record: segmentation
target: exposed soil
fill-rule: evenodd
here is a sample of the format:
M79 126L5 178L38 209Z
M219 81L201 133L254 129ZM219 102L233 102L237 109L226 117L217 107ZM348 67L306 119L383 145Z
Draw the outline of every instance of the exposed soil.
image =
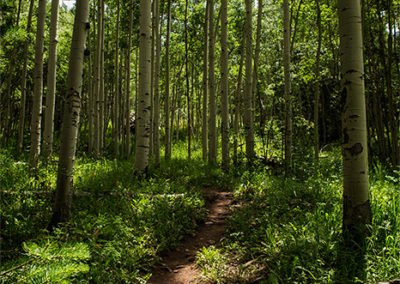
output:
M147 283L152 284L166 284L170 283L179 284L198 283L201 275L200 270L196 268L195 261L197 251L204 246L217 245L223 237L226 227L225 219L229 212L229 206L232 202L232 192L222 192L215 190L206 190L205 194L207 202L206 207L210 211L204 224L201 224L195 233L186 237L180 247L170 253L162 258L162 265L154 269L151 278Z

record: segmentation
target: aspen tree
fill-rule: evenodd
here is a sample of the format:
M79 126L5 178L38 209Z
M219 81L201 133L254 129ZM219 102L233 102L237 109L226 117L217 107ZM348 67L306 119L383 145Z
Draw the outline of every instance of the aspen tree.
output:
M209 1L206 1L205 17L204 28L204 44L203 77L203 100L202 105L203 103L202 114L202 156L204 161L207 160L208 152L208 148L207 144L208 138L208 110L207 106L208 100L208 35L209 13Z
M33 169L35 169L38 167L40 151L41 129L42 103L43 81L43 60L44 38L45 21L46 13L46 0L39 0L38 14L37 19L36 44L35 51L34 83L33 105L32 107L31 130L31 139L30 160L30 164Z
M237 149L238 151L239 129L240 112L242 97L242 78L243 70L245 47L245 37L243 37L241 51L239 69L237 83L237 87L235 91L235 99L234 120L233 124L234 132L233 159L236 164L238 160L238 156Z
M371 211L369 201L368 153L366 115L364 81L363 48L361 12L360 4L360 0L338 0L339 29L340 39L341 66L342 82L342 95L345 103L342 112L342 118L343 144L342 148L343 162L343 200L344 204L343 213L343 229L348 232L354 237L363 232L365 228L365 224L369 223L371 219Z
M254 54L253 78L252 85L252 91L253 111L255 111L256 107L255 109L256 96L258 92L257 90L258 78L258 71L259 59L260 49L261 37L262 19L263 5L262 0L258 0L257 15L256 39L256 44ZM261 105L261 98L257 97L260 103ZM260 108L260 112L262 112L261 106ZM260 122L260 129L262 125Z
M169 59L170 51L170 45L171 13L171 0L168 0L167 9L167 25L166 48L166 52L165 56L166 66L165 75L166 73L165 94L164 114L165 118L165 158L170 160L171 156L171 143L170 120L170 108L169 104L170 98L169 99L170 93L170 74L169 76L170 68L170 57Z
M285 164L286 174L290 173L292 165L292 114L291 95L290 60L290 19L289 0L283 0L284 24L284 47L283 54L284 76L284 90L285 112Z
M320 59L322 39L321 13L320 5L318 0L316 0L317 12L318 39L318 42L316 54L315 75L316 84L315 85L314 109L314 158L316 163L318 163L319 157L319 110L320 88L319 78L320 74Z
M114 81L115 86L113 106L113 126L112 131L113 137L114 155L117 156L119 155L119 107L120 85L120 81L119 74L120 70L119 61L119 37L120 15L120 2L121 1L117 0L117 11L116 34L116 38L115 45L116 43L115 52L115 83Z
M208 83L209 105L209 138L208 143L209 153L209 162L216 162L217 154L217 142L216 119L216 105L215 82L215 56L214 52L215 48L214 23L214 0L208 0L209 2L209 47L208 45L209 50Z
M23 138L25 125L26 103L26 98L27 94L26 87L27 75L28 61L28 57L30 40L30 36L32 20L33 8L34 4L34 0L31 0L30 3L28 15L26 32L28 37L25 40L24 48L23 71L21 81L21 109L19 117L18 137L17 142L17 151L20 153L23 147Z
M101 50L101 43L102 29L103 31L102 24L102 14L103 16L102 10L103 6L102 4L102 0L98 0L97 11L97 34L96 45L95 68L95 84L93 100L93 104L94 112L93 110L94 124L94 133L93 154L95 158L98 158L100 153L100 114L99 116L100 109L99 105L100 97L100 80Z
M135 165L134 163L135 172L141 174L147 171L149 159L150 113L150 98L151 86L150 82L151 78L151 3L147 0L140 0L140 30L139 53L139 85L138 108L136 126Z
M100 72L99 76L100 80L99 91L99 131L99 154L103 154L105 136L104 127L105 123L104 121L105 105L104 72L104 43L105 21L105 1L101 0L101 4L102 6L101 10L102 14L101 19L101 27L100 50L100 67L99 72Z
M189 59L188 38L188 0L186 0L185 11L185 69L186 75L185 73L186 81L186 86L187 108L187 122L188 148L188 159L192 158L191 157L191 113L190 104L191 106L189 87L190 87L189 82Z
M55 104L56 80L57 45L58 24L59 6L59 0L52 0L51 7L50 34L50 42L48 60L47 87L44 128L43 143L43 157L46 161L52 153L53 149L54 118Z
M160 16L159 7L160 5L159 0L154 0L154 8L155 12L154 19L155 23L154 26L155 28L154 33L156 45L155 64L154 92L154 105L153 128L153 138L154 152L155 166L158 167L160 163L160 151L159 130L160 108L160 88L159 84L160 78L160 69L161 49L161 45L160 22Z
M73 175L79 121L81 102L82 81L84 54L86 32L89 27L89 0L77 0L76 7L73 33L72 38L67 81L67 87L66 100L63 117L63 123L61 133L61 144L57 178L55 202L51 221L49 227L51 228L61 222L68 222L70 217L72 197Z
M130 154L130 63L131 55L132 41L133 19L133 7L134 3L133 0L131 0L130 4L129 17L129 32L127 52L127 56L126 77L126 98L125 104L126 108L125 113L125 121L126 123L125 128L125 132L126 134L124 143L125 145L125 157L128 158Z
M227 4L227 0L221 0L221 97L222 119L222 166L224 169L228 169L230 160L229 151L229 107L228 103L229 89L229 85L228 78L229 80L228 65L228 31Z
M244 112L245 142L246 140L246 155L249 162L255 157L254 144L254 122L253 105L252 82L252 0L245 0L246 8L245 35L246 50L245 48L246 55L245 62L245 77Z

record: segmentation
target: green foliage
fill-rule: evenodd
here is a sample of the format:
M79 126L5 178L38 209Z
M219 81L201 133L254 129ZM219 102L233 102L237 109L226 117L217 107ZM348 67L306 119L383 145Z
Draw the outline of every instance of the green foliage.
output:
M272 176L260 167L255 171L244 171L241 179L241 183L234 193L239 205L229 220L229 237L224 241L222 249L218 250L218 254L229 254L230 258L218 261L218 267L214 268L205 261L212 257L216 258L216 252L213 248L201 250L202 260L199 264L205 276L213 280L217 274L219 283L232 283L232 274L236 277L234 283L247 283L257 279L263 283L289 282L294 283L342 283L362 281L372 283L384 280L395 279L399 274L400 230L399 224L400 218L400 193L394 179L383 172L379 178L373 175L371 179L371 203L373 218L370 228L370 236L367 237L364 252L362 243L356 253L343 251L342 242L342 181L340 171L340 151L335 148L325 158L321 159L319 168L307 167L307 179L299 182L296 177L285 179ZM261 268L243 272L246 262ZM355 273L361 264L362 272ZM224 267L225 273L221 273L220 267ZM231 271L243 271L235 274ZM366 279L361 280L364 274Z
M10 268L5 267L5 271L0 273L4 277L2 283L14 283L18 282L29 283L70 283L70 280L74 277L88 273L90 267L85 263L90 257L89 247L83 243L68 243L60 244L50 240L39 243L29 242L23 244L25 255L14 262L8 263L8 265L13 264L14 266Z

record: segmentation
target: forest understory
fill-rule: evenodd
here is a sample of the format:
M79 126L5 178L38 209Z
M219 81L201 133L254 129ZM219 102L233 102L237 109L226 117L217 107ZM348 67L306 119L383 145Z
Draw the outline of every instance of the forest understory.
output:
M1 205L1 280L5 283L39 283L64 281L78 283L162 283L156 278L174 279L167 283L217 283L358 283L373 283L398 279L400 271L400 200L398 172L390 172L379 166L371 175L371 204L373 218L365 242L352 251L342 249L342 226L341 161L340 152L335 148L322 154L319 166L303 167L299 163L297 173L286 179L277 168L268 166L261 160L250 168L243 164L237 164L227 172L201 161L199 148L190 161L184 160L183 144L174 148L175 154L170 161L163 160L159 169L153 169L146 179L132 175L132 161L103 159L99 161L88 158L78 158L75 174L72 216L71 222L57 228L51 233L46 230L54 197L56 170L55 163L43 164L36 176L31 176L29 165L23 157L17 159L2 149L0 163ZM211 206L223 200L225 208L220 216L207 216ZM184 278L165 278L194 276L191 282ZM204 233L205 238L195 245L192 240L200 240ZM221 226L214 226L215 222L222 222ZM178 264L184 258L186 262Z

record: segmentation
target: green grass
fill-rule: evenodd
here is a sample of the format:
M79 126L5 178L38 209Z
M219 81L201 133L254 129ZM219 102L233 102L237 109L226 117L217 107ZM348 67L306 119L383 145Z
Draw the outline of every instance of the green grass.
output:
M30 177L30 168L26 163L14 160L8 152L2 151L0 159L0 181L2 193L1 204L1 239L2 261L0 271L12 271L2 276L2 282L11 283L19 280L30 281L58 272L55 268L67 264L51 260L43 262L39 258L29 255L26 248L30 246L43 246L48 243L53 247L66 244L73 250L82 243L89 249L88 257L82 265L87 265L88 269L71 268L66 279L83 282L113 283L118 282L145 282L152 267L161 253L177 246L184 235L192 232L205 217L204 201L201 189L207 186L216 187L227 179L219 168L205 165L197 157L189 163L179 158L182 153L177 152L169 162L163 161L160 169L151 169L151 174L144 179L133 175L133 161L105 160L96 161L86 158L79 158L76 163L74 177L74 192L71 223L62 226L50 235L45 229L49 221L55 188L56 166L42 167L36 176ZM36 274L30 278L31 264L40 268ZM27 262L30 264L13 269ZM20 194L23 190L30 194ZM79 264L68 263L71 266Z
M230 218L227 235L221 247L210 247L199 250L197 263L201 270L204 278L216 283L351 283L359 281L371 283L398 278L400 274L400 212L399 171L390 173L378 165L371 173L371 204L373 218L365 245L355 252L344 251L341 244L342 188L340 150L334 147L322 156L320 166L310 165L308 158L297 161L295 175L287 179L275 175L259 161L250 169L243 162L224 172L216 165L207 165L201 159L200 145L194 144L191 161L187 160L186 143L180 142L173 147L173 156L168 162L163 159L158 170L151 163L149 174L144 178L133 175L133 160L95 160L84 157L77 158L74 176L74 193L71 222L58 228L51 234L45 230L51 214L56 180L57 164L41 165L38 173L32 176L25 157L18 161L9 151L0 150L1 222L1 282L12 283L19 281L40 283L44 282L145 283L150 275L151 270L161 254L177 246L185 234L192 233L205 217L203 190L210 188L232 189L237 203Z
M254 172L246 172L242 177L241 185L235 191L236 201L243 205L235 210L229 221L229 234L218 254L225 255L226 263L220 263L218 267L224 267L225 271L218 270L200 260L207 258L208 250L203 250L199 255L199 265L204 275L218 283L247 283L255 281L263 283L374 283L398 278L400 274L400 193L397 172L391 175L375 173L371 174L371 203L373 218L370 228L371 234L366 240L366 244L353 251L344 251L342 244L342 182L338 166L340 159L338 153L332 153L329 158L322 159L320 168L310 168L307 180L299 181L295 178L285 180L281 177L274 177L262 169ZM213 277L218 273L218 281Z

